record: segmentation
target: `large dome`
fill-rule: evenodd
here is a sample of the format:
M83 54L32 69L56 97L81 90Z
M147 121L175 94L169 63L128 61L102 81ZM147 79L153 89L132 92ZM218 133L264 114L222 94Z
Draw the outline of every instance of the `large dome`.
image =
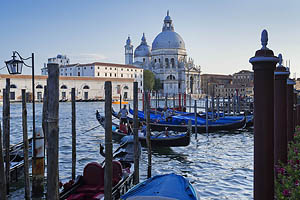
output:
M141 40L141 44L135 49L134 53L134 57L150 57L151 55L151 50L149 45L148 47L146 40L145 35L143 32L143 36Z
M183 40L179 34L174 31L174 28L171 17L169 16L169 12L168 10L167 15L164 19L164 24L162 30L162 32L157 35L152 44L152 50L161 49L181 49L185 50L185 44Z
M185 51L185 44L181 36L177 33L173 31L169 30L165 30L157 35L152 44L152 50L159 49L184 49Z

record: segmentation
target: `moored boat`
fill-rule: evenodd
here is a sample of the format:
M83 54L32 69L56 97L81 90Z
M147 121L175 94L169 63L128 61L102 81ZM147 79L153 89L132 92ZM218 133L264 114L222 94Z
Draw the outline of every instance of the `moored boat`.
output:
M83 172L83 175L78 176L74 183L72 180L64 184L64 188L60 194L60 200L94 200L99 199L99 200L104 198L104 162L100 163L96 162L91 162L86 165ZM121 195L128 191L133 185L133 169L134 147L133 140L127 139L129 138L124 139L119 148L115 151L114 155L114 159L118 158L118 160L112 160L112 200L119 199ZM105 154L101 145L100 146L100 154L104 156ZM122 149L124 151L117 152ZM140 146L139 151L140 153Z
M172 173L171 174L159 175L153 177L135 186L126 193L125 195L121 196L121 200L178 200L199 200L200 198L197 192L187 179L182 176Z
M184 146L188 146L190 143L190 134L187 128L185 132L186 133L175 134L167 133L169 134L160 133L156 133L156 135L154 135L150 136L151 144L153 146L174 147ZM112 134L115 139L121 138L127 135L129 135L119 130L119 125L112 123ZM146 137L139 129L139 135L138 133L139 140L143 146L146 146ZM100 124L104 127L104 123L105 119L100 113L96 113L96 117ZM166 131L166 129L163 130ZM130 136L133 137L133 135Z
M187 132L188 128L188 123L184 120L182 120L180 124L178 123L167 122L163 121L157 122L152 122L150 123L150 127L151 131L164 131L167 129L168 131L183 132ZM244 117L240 120L230 121L225 122L227 123L213 124L208 124L208 128L207 126L209 132L222 131L227 131L239 129L245 127L246 119L246 117ZM197 133L206 133L206 125L203 125L197 124ZM116 112L112 109L112 115L117 118L119 117ZM196 125L192 125L192 132L195 132ZM132 118L128 117L128 121L132 122L133 120ZM141 122L143 119L139 118Z

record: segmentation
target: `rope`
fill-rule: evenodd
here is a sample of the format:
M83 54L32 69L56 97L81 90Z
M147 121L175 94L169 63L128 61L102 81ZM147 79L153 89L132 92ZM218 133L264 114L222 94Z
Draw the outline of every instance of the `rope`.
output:
M100 126L102 125L97 125L97 126L90 129L86 131L81 133L81 134L85 134L86 133L99 127Z

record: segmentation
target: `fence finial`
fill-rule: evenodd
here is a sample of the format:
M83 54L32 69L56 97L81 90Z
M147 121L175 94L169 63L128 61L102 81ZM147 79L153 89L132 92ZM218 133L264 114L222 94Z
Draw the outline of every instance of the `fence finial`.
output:
M282 58L282 54L280 54L282 53L278 54L279 64L279 66L282 66L283 59Z
M262 32L261 36L261 40L262 48L260 49L265 50L269 48L266 47L268 43L268 34L267 30L264 29Z

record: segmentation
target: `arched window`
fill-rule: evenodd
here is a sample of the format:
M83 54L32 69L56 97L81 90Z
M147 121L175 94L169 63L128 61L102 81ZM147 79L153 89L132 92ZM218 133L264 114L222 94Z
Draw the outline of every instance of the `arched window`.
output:
M89 89L91 88L87 85L86 85L82 88L85 89Z
M167 80L175 80L175 76L173 75L169 75L167 78Z
M67 86L66 85L62 85L61 88L62 89L67 89Z
M157 61L155 58L154 60L155 64Z
M42 89L43 87L43 86L39 84L39 85L36 86L36 89Z
M129 87L128 86L124 86L123 90L124 89L127 89L128 91Z
M167 58L165 58L166 67L169 67L169 59Z
M12 84L11 83L10 88L16 88L18 87L14 84Z
M175 66L175 62L174 58L171 58L171 65L173 69Z

